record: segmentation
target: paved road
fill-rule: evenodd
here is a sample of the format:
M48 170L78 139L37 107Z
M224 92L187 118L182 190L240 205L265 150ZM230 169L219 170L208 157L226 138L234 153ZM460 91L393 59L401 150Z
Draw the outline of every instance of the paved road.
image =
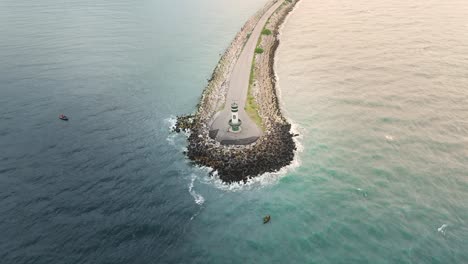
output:
M278 0L261 18L252 32L250 37L244 47L228 80L229 86L226 101L225 108L216 114L211 126L211 130L215 131L218 130L216 139L222 143L229 144L248 144L253 142L261 136L262 132L260 128L250 118L244 109L247 97L249 82L251 66L257 42L264 26L268 19L273 13L283 2L282 0ZM239 117L242 122L242 131L236 134L228 132L229 127L228 123L231 116L231 112L230 107L232 102L236 102L239 106Z

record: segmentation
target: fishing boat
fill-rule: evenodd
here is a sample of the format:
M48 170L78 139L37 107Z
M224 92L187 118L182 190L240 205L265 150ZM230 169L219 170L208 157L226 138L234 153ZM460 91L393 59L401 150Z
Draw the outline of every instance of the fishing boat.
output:
M62 114L60 114L59 117L59 119L66 121L70 120L68 118L68 117Z

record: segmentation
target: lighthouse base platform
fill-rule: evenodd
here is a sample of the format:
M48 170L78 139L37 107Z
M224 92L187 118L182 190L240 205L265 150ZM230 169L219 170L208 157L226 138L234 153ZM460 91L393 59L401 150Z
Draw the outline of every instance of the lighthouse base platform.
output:
M229 122L229 126L230 126L228 130L231 133L240 133L242 130L242 126L241 128L242 121L239 119L237 124L234 125L232 122L232 119L230 119Z
M252 122L242 122L242 125L240 127L240 131L236 133L230 132L231 126L228 124L231 119L231 114L228 112L219 112L214 116L210 126L210 137L218 141L223 145L248 145L253 143L262 135L262 131ZM244 121L249 118L243 109L239 109L239 119Z

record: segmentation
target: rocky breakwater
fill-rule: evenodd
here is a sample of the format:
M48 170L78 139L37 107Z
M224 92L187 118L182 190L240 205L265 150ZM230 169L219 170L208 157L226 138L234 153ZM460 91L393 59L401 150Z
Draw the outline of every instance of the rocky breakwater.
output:
M276 80L274 70L274 56L279 42L278 35L279 29L285 18L293 8L297 1L287 0L272 15L265 26L272 34L262 35L259 44L264 52L256 55L253 62L255 80L249 90L257 105L258 115L262 118L263 135L254 143L247 145L223 145L209 136L209 126L214 114L224 106L227 90L226 83L240 53L251 32L260 18L276 1L272 1L268 3L244 25L220 60L212 75L199 103L197 110L194 115L178 117L177 123L174 129L177 133L182 130L191 132L188 138L187 156L197 165L207 166L218 172L219 178L225 182L233 182L246 181L250 178L268 172L274 172L290 164L294 157L294 152L296 148L291 131L291 125L284 117L281 112L276 90Z

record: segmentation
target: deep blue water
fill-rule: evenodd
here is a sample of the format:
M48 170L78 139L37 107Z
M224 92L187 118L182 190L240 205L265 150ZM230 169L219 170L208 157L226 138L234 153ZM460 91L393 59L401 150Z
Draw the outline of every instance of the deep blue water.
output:
M190 228L190 218L201 209L188 190L192 168L185 160L181 149L183 141L176 147L167 140L171 116L192 112L218 58L245 20L263 5L264 1L167 1L50 1L0 1L0 197L0 257L3 263L154 263L178 259L173 247L185 239L186 230ZM68 114L70 121L65 123L57 118L60 113Z
M284 110L301 136L298 143L300 150L292 167L276 174L265 175L246 185L224 185L207 175L207 169L193 168L182 153L186 145L184 136L170 133L169 128L176 115L192 112L220 55L246 20L264 4L265 0L134 1L118 0L80 1L70 0L20 1L0 0L0 263L371 263L468 263L468 110L467 7L461 0L414 2L399 0L383 2L360 0L351 2L303 0L284 26L278 54L277 69ZM262 225L262 217L266 214L273 216L270 224ZM71 117L67 123L57 118L61 112Z

